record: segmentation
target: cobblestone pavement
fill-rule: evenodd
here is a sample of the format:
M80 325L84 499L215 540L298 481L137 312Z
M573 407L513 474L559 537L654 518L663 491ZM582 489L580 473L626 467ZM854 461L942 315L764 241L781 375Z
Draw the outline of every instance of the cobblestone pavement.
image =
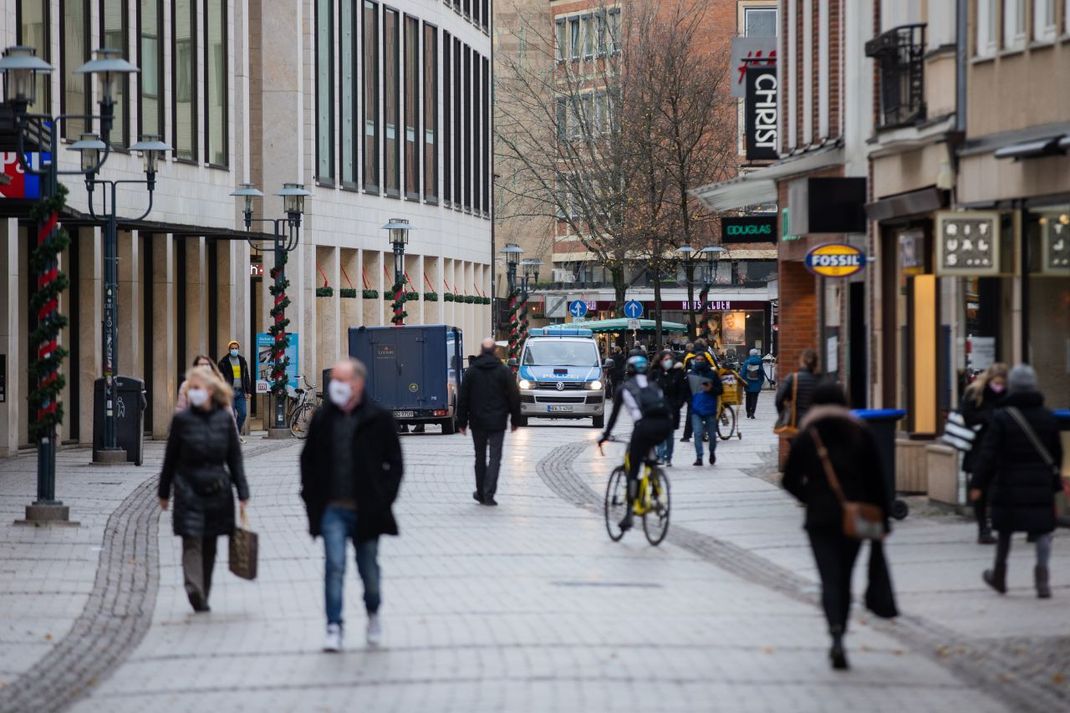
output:
M397 510L403 536L382 541L386 646L365 651L359 585L352 566L347 574L348 651L339 657L319 652L323 629L321 544L310 541L297 492L297 445L247 447L254 527L261 535L261 577L253 583L235 579L221 560L210 615L192 615L181 586L180 549L166 514L159 524L158 590L145 634L136 647L113 638L77 635L87 655L114 654L116 670L91 682L73 711L338 711L369 707L378 711L594 711L627 709L749 711L945 710L953 705L977 711L1057 710L1069 617L1061 616L1070 587L1065 537L1057 538L1054 601L1040 603L1026 586L1031 554L1020 545L1012 555L1012 591L1003 599L984 591L978 575L993 553L971 543L971 526L952 516L907 519L891 541L890 555L906 621L888 625L856 612L849 644L854 670L845 676L827 670L824 625L816 606L813 566L799 526L801 513L775 486L756 476L770 455L771 398L764 393L758 421L742 421L745 438L720 444L717 467L692 468L690 444L676 443L673 528L665 545L651 549L638 532L612 544L589 497L599 495L621 449L598 457L593 428L539 423L509 436L498 509L481 508L471 500L471 439L430 435L405 437L406 477ZM60 488L84 526L77 531L8 529L1 560L0 621L5 628L1 670L8 684L59 648L93 592L105 521L159 465L152 450L145 468L118 470L110 486L90 485L104 475L65 453L62 468L80 473L80 481L63 474ZM0 462L0 502L7 523L32 487L32 457ZM1006 693L980 684L972 671L1008 684Z

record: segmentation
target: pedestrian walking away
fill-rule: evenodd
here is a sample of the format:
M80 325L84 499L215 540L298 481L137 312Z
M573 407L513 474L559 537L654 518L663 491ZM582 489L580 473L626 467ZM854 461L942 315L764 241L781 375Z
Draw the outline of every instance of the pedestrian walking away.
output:
M233 409L241 443L245 441L241 437L247 416L247 396L253 393L251 378L247 361L240 351L240 343L236 340L231 340L228 344L228 353L218 361L219 370L230 385L233 391Z
M482 505L497 506L496 496L505 432L508 420L512 431L516 431L521 420L519 389L511 369L502 363L495 354L495 341L488 336L481 344L481 352L466 371L462 379L457 407L458 433L465 435L470 425L475 449L475 475L476 487L472 497Z
M703 370L708 366L712 370L715 365L715 361L709 352L705 340L697 339L694 343L690 343L686 346L687 351L683 360L684 369L686 373L693 373L696 369ZM693 424L691 398L694 392L688 393L687 404L687 412L685 417L684 432L680 442L687 442L692 438Z
M742 363L741 374L745 384L746 414L748 419L754 419L759 396L766 379L760 349L755 348L750 350L749 357Z
M723 392L723 385L718 376L704 362L700 362L688 380L692 383L693 396L691 400L692 426L696 456L694 466L701 466L703 462L703 442L708 439L709 447L709 462L711 466L716 463L717 429L717 420L719 412L719 400Z
M997 362L991 365L965 390L960 405L959 412L965 425L976 430L971 448L963 455L962 470L968 475L969 481L974 481L973 474L977 468L984 435L999 404L1004 401L1008 368L1006 364ZM989 492L980 481L976 481L978 496L972 502L974 513L978 528L978 544L996 544L996 538L992 533L988 513Z
M628 447L627 490L628 503L633 502L637 495L638 472L654 447L672 434L672 421L669 406L659 386L647 377L648 362L645 356L630 356L626 364L625 380L616 391L611 416L599 441L599 445L609 440L622 407L627 410L634 423ZM625 531L633 526L633 510L628 506L624 519L620 523L620 528Z
M680 425L682 407L689 399L689 391L682 361L677 361L672 350L666 349L661 352L657 363L651 368L651 376L661 389L669 405L672 417L673 431L664 441L657 446L657 456L662 465L671 466L674 449L674 434Z
M1038 598L1051 598L1049 566L1056 520L1056 493L1062 490L1060 469L1063 455L1058 426L1053 413L1044 406L1044 399L1038 389L1036 373L1030 365L1020 364L1011 369L1007 377L1007 396L992 415L975 463L970 495L975 501L989 491L992 524L998 535L994 568L983 573L983 580L1000 594L1007 592L1007 563L1013 532L1025 532L1036 543L1036 563L1034 570L1034 584Z
M187 596L195 612L208 612L218 536L232 535L235 525L233 490L237 491L243 515L250 495L244 471L242 455L231 413L231 388L209 367L201 366L191 369L186 376L186 393L190 407L173 416L158 487L161 510L167 510L174 490L173 533L182 538L182 565Z
M804 349L799 358L799 368L782 381L776 395L775 402L776 408L782 420L786 420L789 410L793 411L796 424L801 424L810 408L818 381L817 373L818 359L817 352L812 349Z
M825 382L812 391L811 407L792 445L782 483L784 488L806 507L804 528L808 535L822 585L822 604L832 642L829 654L832 667L841 671L849 668L843 640L847 631L852 596L851 591L852 573L861 543L844 532L844 508L826 472L831 470L846 502L869 504L880 508L885 533L889 529L890 495L886 487L876 440L867 425L850 413L843 388L835 382ZM897 613L882 542L876 540L871 543L868 586L865 599L866 607L880 617L894 617Z
M323 537L325 554L325 605L327 624L324 651L335 652L342 650L344 636L343 591L347 542L352 541L355 547L357 569L364 588L364 602L367 615L366 639L369 646L379 646L383 635L379 612L382 601L378 546L380 535L397 535L399 531L392 509L400 488L403 472L402 452L395 422L391 413L365 395L366 367L356 359L346 359L334 365L328 387L328 400L313 416L300 460L301 492L308 518L310 535Z

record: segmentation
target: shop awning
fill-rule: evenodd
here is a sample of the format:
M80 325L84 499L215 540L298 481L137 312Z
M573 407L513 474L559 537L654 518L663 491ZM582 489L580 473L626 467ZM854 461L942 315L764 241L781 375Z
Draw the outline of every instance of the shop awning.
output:
M614 319L572 322L571 325L588 329L595 333L625 332L629 331L629 320L624 318L616 318ZM682 333L687 331L687 325L669 321L662 321L662 332ZM638 332L653 332L657 329L655 320L640 319Z
M1000 159L1010 158L1016 160L1045 157L1065 154L1070 143L1070 134L1044 137L1039 139L1019 142L997 149L994 153L995 158Z

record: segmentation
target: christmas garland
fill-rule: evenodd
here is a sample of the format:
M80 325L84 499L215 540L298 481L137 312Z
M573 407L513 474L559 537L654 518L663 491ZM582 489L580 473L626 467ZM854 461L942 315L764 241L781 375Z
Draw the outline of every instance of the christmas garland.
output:
M509 359L517 359L519 356L520 342L521 337L517 312L519 308L518 297L519 291L515 289L510 292L508 297L509 351Z
M290 283L285 276L285 266L288 258L286 252L282 252L279 266L271 269L270 276L274 281L268 290L274 299L274 304L269 313L273 320L267 331L273 337L271 377L272 381L270 391L277 397L285 396L287 383L286 372L289 362L286 351L288 341L286 329L290 322L285 316L285 310L292 303L285 292Z
M405 310L405 302L408 301L404 288L404 281L400 281L395 283L392 289L394 297L392 304L393 315L391 321L394 326L402 326L408 314Z
M38 226L37 240L29 261L30 271L36 275L36 288L30 299L30 307L37 317L37 325L29 337L31 344L37 345L36 356L31 362L29 371L31 388L29 403L36 407L30 427L32 440L54 437L63 417L63 409L59 399L66 380L59 372L62 361L69 353L58 344L59 333L69 322L58 310L59 297L69 284L67 276L59 270L58 257L69 244L69 237L59 224L59 215L66 204L66 187L59 185L55 195L35 204L31 211L31 217Z

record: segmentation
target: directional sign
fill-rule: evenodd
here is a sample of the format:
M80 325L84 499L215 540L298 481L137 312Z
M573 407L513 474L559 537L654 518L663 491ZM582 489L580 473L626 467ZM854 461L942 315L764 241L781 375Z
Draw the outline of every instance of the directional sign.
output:
M637 331L640 327L640 323L639 319L635 318L629 318L628 321L628 329L632 331Z
M574 300L569 306L569 312L574 319L581 319L587 315L588 309L587 303L582 300Z
M630 319L638 319L642 317L644 310L642 303L635 300L629 300L623 307L624 316Z

